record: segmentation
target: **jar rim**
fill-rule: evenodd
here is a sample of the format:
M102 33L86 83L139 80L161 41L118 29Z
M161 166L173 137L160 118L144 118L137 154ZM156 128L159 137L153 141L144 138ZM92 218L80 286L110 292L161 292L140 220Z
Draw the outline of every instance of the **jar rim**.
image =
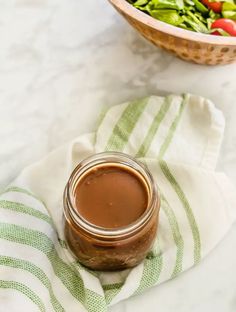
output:
M107 238L121 237L129 235L137 231L146 224L153 214L156 206L158 211L160 207L160 198L158 189L152 175L149 170L144 164L127 154L119 152L112 152L103 152L94 154L86 158L79 163L72 172L64 191L64 215L67 220L69 216L74 221L75 225L80 226L84 231L97 236ZM89 170L101 164L119 164L130 168L143 177L149 189L149 201L144 213L135 221L125 226L114 228L107 228L91 223L83 217L75 207L73 203L74 194L73 192L77 185L79 178Z

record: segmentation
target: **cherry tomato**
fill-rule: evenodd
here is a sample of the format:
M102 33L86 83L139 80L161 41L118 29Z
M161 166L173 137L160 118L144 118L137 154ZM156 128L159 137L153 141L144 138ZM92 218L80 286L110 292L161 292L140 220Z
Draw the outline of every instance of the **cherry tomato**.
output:
M222 7L223 3L221 2L211 2L208 0L201 0L202 3L210 9L214 11L216 13L221 13L222 11Z
M228 34L232 36L236 36L236 21L229 19L224 18L220 18L212 23L211 28L213 29L218 28L223 30L228 33ZM211 34L218 35L222 35L217 31L216 31Z

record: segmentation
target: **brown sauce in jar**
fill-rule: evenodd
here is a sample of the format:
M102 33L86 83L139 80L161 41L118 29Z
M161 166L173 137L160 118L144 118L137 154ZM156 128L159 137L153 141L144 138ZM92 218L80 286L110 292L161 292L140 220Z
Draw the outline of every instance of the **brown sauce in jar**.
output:
M147 168L128 155L122 153L110 152L103 152L105 153L96 154L82 161L73 171L66 185L64 193L64 219L65 223L64 227L65 239L69 248L80 263L91 269L98 270L111 271L125 269L133 267L141 262L150 250L156 237L160 204L160 200L155 182Z
M109 166L103 165L90 170L83 175L78 182L75 192L75 204L76 208L82 217L89 222L97 226L107 228L115 228L127 226L140 218L145 211L148 205L148 189L144 179L132 170L118 165Z

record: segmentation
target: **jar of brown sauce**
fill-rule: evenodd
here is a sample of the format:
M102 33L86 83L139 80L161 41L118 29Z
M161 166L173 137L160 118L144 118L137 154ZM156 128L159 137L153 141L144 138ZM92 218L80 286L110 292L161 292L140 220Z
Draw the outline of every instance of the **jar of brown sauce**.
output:
M133 267L138 264L143 260L150 249L156 236L160 204L160 200L157 189L151 174L146 167L126 154L113 152L105 152L93 156L86 159L79 164L72 173L70 178L65 188L64 197L65 238L71 251L78 260L85 266L91 269L108 271L117 270Z

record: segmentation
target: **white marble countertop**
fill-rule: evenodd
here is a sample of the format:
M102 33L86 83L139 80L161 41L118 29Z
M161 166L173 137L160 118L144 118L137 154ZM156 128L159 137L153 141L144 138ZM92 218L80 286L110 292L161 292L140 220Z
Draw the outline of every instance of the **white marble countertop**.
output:
M36 161L61 144L82 133L90 131L96 127L96 121L100 111L104 106L113 105L126 100L150 94L177 93L190 92L208 97L222 110L226 118L226 132L218 168L224 170L236 182L236 65L208 67L185 63L151 45L139 36L113 9L106 1L102 0L68 0L0 0L0 168L0 186L4 187L26 166ZM222 243L199 265L173 280L111 308L112 312L128 311L135 312L159 310L163 312L210 312L236 312L236 276L235 272L236 254L236 225Z

